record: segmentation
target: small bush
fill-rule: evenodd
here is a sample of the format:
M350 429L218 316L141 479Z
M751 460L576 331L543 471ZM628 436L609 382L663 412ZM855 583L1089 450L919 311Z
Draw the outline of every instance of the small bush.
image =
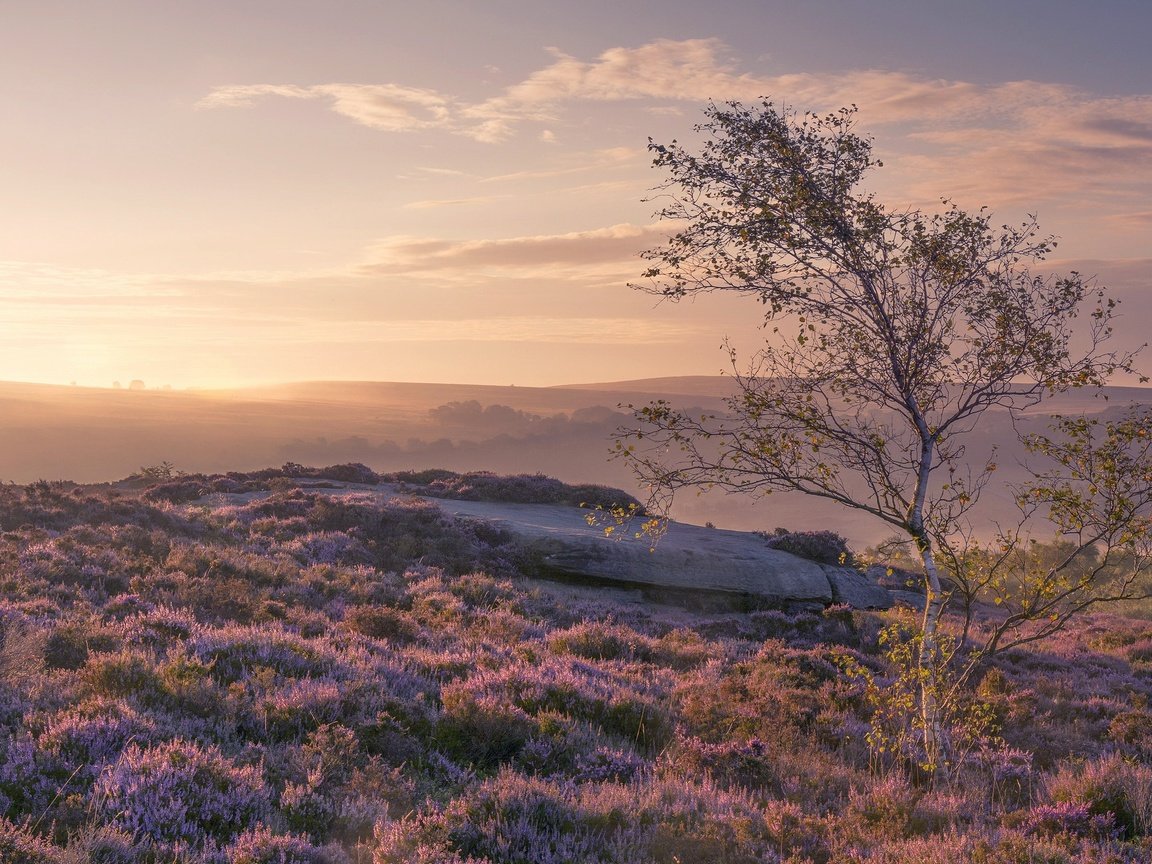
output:
M66 864L63 851L51 845L20 826L0 817L0 861L16 864Z
M174 504L181 504L194 501L213 491L212 487L205 482L194 479L181 479L159 484L151 487L144 492L142 497L146 500L152 502L164 502Z
M472 472L463 474L437 469L419 472L398 472L382 476L382 480L424 486L423 494L451 499L531 504L550 504L610 508L635 506L639 515L644 513L641 503L633 496L619 489L595 484L571 485L541 474L498 475L491 472Z
M652 640L624 626L601 622L583 622L565 630L554 632L548 640L549 648L557 654L569 654L592 660L606 660L651 661L653 657Z
M291 478L307 478L333 480L338 482L371 485L376 485L382 481L381 475L362 463L345 463L319 468L308 467L294 463L286 463L280 470L281 477Z
M96 783L95 800L100 803L102 815L112 825L133 834L156 841L201 846L209 839L228 840L256 822L268 810L268 796L260 771L253 767L240 767L223 756L217 749L178 739L152 748L129 745L117 763L104 771Z
M411 643L419 634L419 627L406 613L386 606L357 606L345 614L344 623L347 628L355 632L373 639L387 640L401 644Z
M514 757L525 745L535 730L535 724L523 709L503 702L494 696L473 694L460 685L449 685L442 693L444 708L436 728L434 739L437 746L453 759L482 768L491 768Z
M1064 801L1052 804L1042 804L1031 807L1021 825L1026 834L1031 836L1110 837L1116 830L1112 814L1093 814L1089 805L1081 802Z
M841 564L851 566L854 562L853 554L849 548L846 539L833 531L803 531L764 536L769 547L820 563L832 565Z
M1049 783L1049 792L1056 803L1070 805L1084 805L1092 816L1112 816L1119 831L1126 837L1148 835L1152 830L1152 766L1126 760L1120 755L1112 754L1077 767L1065 767L1059 770Z
M304 837L296 835L276 835L266 826L262 825L238 836L224 851L225 864L342 864L349 859L337 849L323 849L312 844Z
M146 843L139 841L128 833L106 825L94 825L86 824L69 837L64 859L69 864L150 864L154 859Z

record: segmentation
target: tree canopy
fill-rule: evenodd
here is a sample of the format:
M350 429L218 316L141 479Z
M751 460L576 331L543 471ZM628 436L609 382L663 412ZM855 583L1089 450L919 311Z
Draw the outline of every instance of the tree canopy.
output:
M965 463L964 438L988 409L1018 412L1049 394L1077 387L1097 387L1131 367L1134 352L1106 349L1116 302L1079 272L1056 277L1036 269L1057 243L1040 232L1034 216L1019 225L995 224L988 209L968 212L945 198L932 210L887 207L860 185L882 163L872 155L872 140L855 132L856 107L820 116L764 103L750 107L735 102L707 107L700 147L649 142L654 165L669 175L658 189L659 215L674 231L667 244L644 254L651 264L638 288L672 301L717 290L749 295L762 303L763 346L749 359L730 354L738 391L721 415L690 415L661 400L637 410L637 425L622 431L616 446L665 507L677 489L703 486L753 493L792 489L870 513L913 541L922 559L927 597L919 648L926 758L937 763L948 754L935 681L940 664L939 622L950 593L942 588L940 566L968 602L1003 582L988 576L994 561L978 569L966 520L996 466ZM1031 442L1057 467L1020 494L1025 509L1050 508L1061 530L1074 532L1067 562L1049 569L1063 578L1090 553L1111 566L1120 552L1136 555L1136 535L1115 528L1093 531L1089 523L1109 518L1096 508L1102 477L1076 477L1061 469L1083 457L1087 430L1063 443L1041 436ZM1033 602L1013 627L1113 594L1096 588L1116 575L1106 566L1071 584L1062 606ZM1116 458L1093 469L1111 475L1148 454L1139 417L1129 426L1108 426ZM1124 505L1146 514L1150 484L1142 473ZM1015 549L1013 535L999 538Z

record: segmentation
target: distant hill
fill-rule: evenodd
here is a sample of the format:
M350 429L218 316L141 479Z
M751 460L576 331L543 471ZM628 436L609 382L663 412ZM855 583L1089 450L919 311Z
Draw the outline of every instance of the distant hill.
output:
M143 467L169 461L182 470L213 472L249 470L290 461L318 466L357 461L382 471L441 467L459 471L491 470L503 473L544 473L572 483L606 483L644 496L624 464L608 461L612 433L631 418L626 406L664 397L681 406L717 410L736 385L726 376L685 376L541 387L350 381L307 381L247 388L179 391L115 389L0 382L0 481L24 483L44 478L96 482L122 478ZM674 514L682 521L739 529L832 525L860 545L880 540L887 530L869 517L804 498L776 494L758 504L743 496L681 495ZM971 436L969 450L975 460L997 448L1001 486L986 493L991 518L1003 518L1011 501L1002 484L1013 480L1019 455L1007 416L989 414ZM1107 388L1104 399L1081 393L1064 394L1034 408L1035 422L1050 413L1094 413L1120 410L1134 403L1152 404L1152 388Z

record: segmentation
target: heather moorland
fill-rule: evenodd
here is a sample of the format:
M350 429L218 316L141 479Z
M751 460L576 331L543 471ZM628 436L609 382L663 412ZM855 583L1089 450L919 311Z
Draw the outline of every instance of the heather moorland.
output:
M538 560L507 531L445 516L431 497L371 495L384 478L421 491L553 503L620 503L611 489L571 488L539 476L456 475L441 471L383 477L360 465L182 476L162 464L122 483L91 486L43 481L0 489L0 547L4 562L0 635L0 860L18 862L298 864L448 862L891 862L1144 862L1152 855L1152 622L1139 604L1081 617L1059 637L1000 654L966 693L952 731L959 756L946 784L921 770L891 645L915 629L914 599L884 613L842 607L713 611L652 603L633 591L540 580Z

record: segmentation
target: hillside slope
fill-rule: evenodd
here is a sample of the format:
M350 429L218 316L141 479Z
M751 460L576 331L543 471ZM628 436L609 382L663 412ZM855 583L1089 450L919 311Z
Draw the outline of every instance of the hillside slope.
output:
M0 860L44 864L84 861L124 864L323 864L435 862L442 864L669 864L673 862L930 862L1146 862L1152 852L1152 665L1152 624L1096 616L1056 643L1002 657L971 697L987 721L977 729L952 787L932 790L914 768L915 752L869 747L870 730L896 731L851 668L891 675L877 634L902 613L704 613L646 603L634 592L555 585L532 578L532 562L507 533L453 519L428 500L340 497L274 470L211 479L226 494L260 493L232 504L174 503L181 481L90 488L48 483L0 488L0 547L4 592L0 615Z

